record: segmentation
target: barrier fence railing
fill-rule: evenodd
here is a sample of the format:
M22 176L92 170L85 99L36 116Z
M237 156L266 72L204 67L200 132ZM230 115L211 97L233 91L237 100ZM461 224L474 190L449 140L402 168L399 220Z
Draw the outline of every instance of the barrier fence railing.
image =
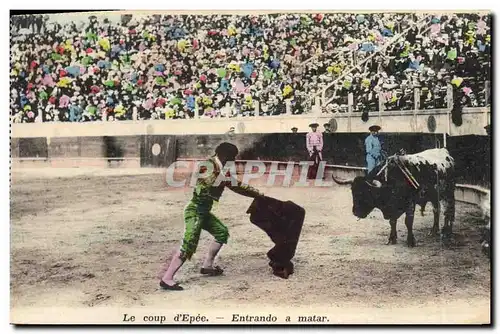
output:
M260 103L257 101L254 102L255 111L253 116L245 116L240 114L232 116L226 116L220 115L211 118L217 119L220 118L233 118L238 119L267 117L296 116L298 117L303 116L331 114L345 114L350 112L354 113L354 103L355 97L353 93L349 93L347 97L347 111L331 111L327 112L325 108L320 108L318 113L313 113L309 112L298 114L293 114L291 109L292 107L290 101L285 101L285 113L274 115L260 115ZM387 115L391 115L391 111L398 114L401 112L415 113L421 111L429 111L442 109L443 108L420 109L420 104L421 90L418 88L413 88L413 105L414 107L408 110L385 110L385 105L386 101L384 96L384 92L379 92L378 97L378 112L380 116ZM491 106L491 86L490 81L484 81L484 105L470 106L465 106L465 108L477 107L479 108ZM446 100L446 109L451 109L453 105L453 87L450 83L447 87ZM135 121L139 121L137 113L133 113L132 120L120 120L117 122ZM101 122L107 122L106 117L104 117L99 121L92 121L84 122L82 123ZM36 123L43 123L42 118L37 118ZM168 121L172 121L172 119L164 119ZM485 122L488 123L486 115ZM44 122L48 124L53 122ZM373 112L377 110L369 110Z
M458 183L456 186L455 196L456 200L462 202L470 204L480 205L483 200L489 193L490 189L480 185L462 184ZM357 176L365 175L366 171L365 167L339 165L325 164L324 169L323 180L326 181L332 180L332 177L353 178ZM264 163L266 166L266 170L265 175L270 173L272 164L276 166L276 172L279 173L286 169L290 165L292 164L295 170L294 174L297 176L300 173L296 170L303 167L299 162L283 161L272 161L250 160L236 160L237 173L240 174L245 171L245 164L255 162ZM176 160L194 163L203 161L203 159L191 158L184 158Z
M66 164L62 165L57 163L57 161L69 160L73 164L69 167L82 167L78 161L84 162L90 160L83 165L84 167L113 168L113 162L118 162L122 161L126 164L117 166L127 168L127 161L136 162L128 166L136 168L140 167L139 158L99 158L95 157L67 158L62 157L52 158L34 158L12 158L11 160L17 163L12 167L14 172L19 169L40 167L39 163L46 163L49 167L58 168L68 167ZM298 162L286 161L239 160L236 160L237 175L241 175L245 171L247 163L257 162L262 163L266 166L266 170L262 175L271 175L275 173L279 176L291 165L293 165L293 175L297 178L301 173L299 169L305 167ZM489 193L490 189L480 185L462 184L456 184L455 197L457 201L463 202L471 204L480 205ZM357 176L365 175L366 171L365 167L325 164L323 172L323 181L327 182L332 181L332 177L341 178L353 178ZM194 164L205 159L189 158L181 158L176 161L182 161ZM272 169L272 165L276 166L274 173ZM31 165L30 162L35 162L35 165ZM188 167L187 171L194 170ZM325 189L325 183L321 186ZM332 182L329 186L333 186Z
M386 98L385 94L382 90L378 94L378 111L386 114L392 111L398 112L402 111L406 111L410 112L414 111L425 110L429 111L443 108L439 108L421 109L420 101L422 94L421 88L413 88L413 105L414 107L408 110L385 110L385 103L388 102ZM490 97L491 99L491 88L490 81L484 81L484 105L471 106L467 105L464 107L489 107L491 104ZM454 96L454 91L453 86L451 83L447 85L446 99L445 97L446 103L445 108L450 110L453 106ZM348 110L354 106L355 95L353 93L349 93L347 97L347 104ZM325 113L325 108L322 108L322 113ZM375 111L374 109L369 111ZM478 93L483 93L482 91Z

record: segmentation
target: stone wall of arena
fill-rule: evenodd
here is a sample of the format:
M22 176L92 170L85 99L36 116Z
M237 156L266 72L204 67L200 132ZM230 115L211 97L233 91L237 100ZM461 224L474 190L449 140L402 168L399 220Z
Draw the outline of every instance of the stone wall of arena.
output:
M301 116L258 117L234 119L208 119L104 122L82 123L36 123L11 125L11 154L13 167L30 166L74 167L84 166L117 167L164 167L179 159L200 159L213 153L214 148L222 141L232 142L240 148L240 160L289 161L306 160L305 135L311 122L330 123L336 132L324 135L324 146L323 155L328 164L339 166L365 166L363 142L370 124L380 124L383 128L381 135L384 148L389 155L402 148L411 153L446 145L457 161L458 179L461 183L490 187L491 138L485 135L484 125L489 124L490 111L483 108L465 110L463 126L456 127L448 122L449 114L443 111L396 112L374 113L366 124L357 116L342 114L327 117ZM226 134L230 127L235 127L235 135ZM299 128L299 134L290 133L293 126ZM449 136L444 137L443 132L449 132Z

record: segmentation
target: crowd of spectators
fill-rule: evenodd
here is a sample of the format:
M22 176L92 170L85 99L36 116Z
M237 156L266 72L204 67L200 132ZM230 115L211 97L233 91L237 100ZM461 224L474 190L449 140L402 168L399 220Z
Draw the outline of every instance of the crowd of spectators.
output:
M391 45L382 53L373 56L349 74L337 81L327 97L333 97L334 102L326 106L325 112L347 109L347 97L350 92L354 96L354 111L379 111L379 96L383 97L383 110L412 110L415 106L415 100L419 109L432 109L452 107L448 105L448 85L452 86L453 104L471 107L484 106L490 104L491 93L487 94L487 82L491 80L491 54L490 15L459 14L432 18L431 24L418 29L413 27L402 38ZM418 89L419 96L415 99L413 89Z
M422 94L421 108L437 108L446 103L446 85L452 81L467 97L467 103L473 105L482 103L484 81L489 79L490 41L488 16L466 15L433 17L411 14L349 14L339 13L317 14L215 15L123 15L110 13L105 15L81 16L62 22L47 16L11 17L10 104L12 122L156 119L253 115L257 107L260 115L285 114L288 104L295 115L310 110L314 95L320 93L322 88L340 78L334 100L324 111L331 112L345 108L347 95L352 92L355 97L355 110L378 109L378 93L382 92L387 100L386 109L412 109L413 87L420 87ZM405 37L394 44L392 39L402 32ZM361 69L344 74L358 63Z
M40 34L46 26L46 22L50 19L48 15L17 15L11 17L10 25L13 32L17 33L22 32L22 29L26 29L30 32L34 34Z

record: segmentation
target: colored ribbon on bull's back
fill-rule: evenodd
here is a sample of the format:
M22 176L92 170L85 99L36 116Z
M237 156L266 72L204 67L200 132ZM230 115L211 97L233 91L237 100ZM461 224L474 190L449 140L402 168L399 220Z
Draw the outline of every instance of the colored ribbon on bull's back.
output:
M417 189L421 186L419 184L408 169L407 168L400 160L399 162L399 157L396 157L394 160L396 164L408 181L415 189Z

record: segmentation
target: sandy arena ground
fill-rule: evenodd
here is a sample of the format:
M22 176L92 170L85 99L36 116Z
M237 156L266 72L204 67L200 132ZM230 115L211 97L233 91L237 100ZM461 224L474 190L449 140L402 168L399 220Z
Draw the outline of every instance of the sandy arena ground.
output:
M233 313L259 315L275 314L281 324L287 314L296 322L296 315L326 315L331 323L489 323L490 285L490 262L480 251L481 220L479 211L474 206L458 203L454 242L446 247L438 239L426 236L432 225L432 210L429 204L424 217L416 215L415 228L418 247L411 249L406 246L406 230L403 217L398 224L399 245L385 245L390 228L377 211L365 220L357 221L351 214L350 188L337 186L324 189L298 188L264 188L265 194L284 200L292 200L306 209L306 218L295 259L296 271L288 281L272 276L265 253L273 246L266 234L251 224L245 212L252 200L226 190L214 213L228 225L231 237L229 244L223 248L218 262L225 270L225 277L205 278L198 273L210 236L203 231L198 252L181 270L177 277L186 290L182 292L160 291L157 276L168 257L181 240L183 232L183 208L191 194L191 189L167 190L159 170L101 169L90 170L41 168L36 170L18 169L12 171L11 208L11 321L18 323L121 323L124 313L135 315L143 323L142 316L164 314L170 317L182 311L208 315L211 323L228 323Z

